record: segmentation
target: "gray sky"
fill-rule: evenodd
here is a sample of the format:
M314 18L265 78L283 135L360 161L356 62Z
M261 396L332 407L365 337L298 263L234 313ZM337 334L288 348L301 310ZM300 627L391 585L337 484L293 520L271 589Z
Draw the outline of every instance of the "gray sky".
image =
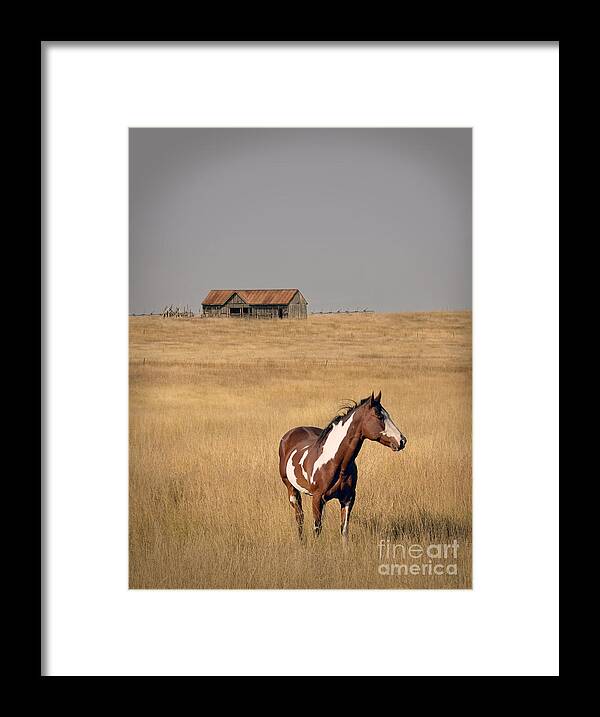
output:
M190 304L195 311L210 288L299 288L309 302L309 311L368 308L379 311L409 311L471 308L471 129L308 129L136 128L130 130L130 312L139 313L158 311L166 304Z

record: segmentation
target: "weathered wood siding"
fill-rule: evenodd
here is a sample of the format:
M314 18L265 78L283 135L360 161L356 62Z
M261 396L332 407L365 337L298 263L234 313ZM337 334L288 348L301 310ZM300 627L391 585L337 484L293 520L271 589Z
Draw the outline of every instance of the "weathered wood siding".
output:
M226 306L221 306L203 305L203 310L205 315L213 317L226 316L228 315L228 311Z
M292 300L288 306L288 314L289 318L307 318L307 303L305 299L297 292Z
M297 292L288 306L288 312L289 318L307 318L307 301L303 298L299 292Z

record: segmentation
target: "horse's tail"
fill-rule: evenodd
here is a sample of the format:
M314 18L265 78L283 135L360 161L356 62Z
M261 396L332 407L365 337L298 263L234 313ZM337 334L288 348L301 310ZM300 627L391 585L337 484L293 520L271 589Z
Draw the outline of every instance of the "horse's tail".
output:
M282 479L286 477L286 471L285 448L285 439L288 435L289 431L280 439L278 451L279 457L279 469L280 475Z

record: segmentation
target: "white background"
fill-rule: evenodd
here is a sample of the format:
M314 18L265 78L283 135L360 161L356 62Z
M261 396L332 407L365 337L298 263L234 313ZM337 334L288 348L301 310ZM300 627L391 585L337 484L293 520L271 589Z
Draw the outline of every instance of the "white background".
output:
M198 675L221 674L557 675L558 453L558 47L509 45L373 46L119 46L51 44L46 50L47 332L47 675ZM474 128L474 481L475 574L473 591L293 591L129 591L127 586L128 134L129 126L469 126ZM314 640L325 617L342 598L353 614L342 635L335 623L323 628L324 638ZM293 625L301 625L301 640L292 637Z

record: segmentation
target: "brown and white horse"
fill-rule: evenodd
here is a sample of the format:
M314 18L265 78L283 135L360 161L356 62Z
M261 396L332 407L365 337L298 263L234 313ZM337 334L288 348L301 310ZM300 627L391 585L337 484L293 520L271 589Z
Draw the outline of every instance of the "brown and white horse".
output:
M396 451L402 450L406 444L406 438L397 427L381 403L381 392L376 396L370 396L346 408L345 412L336 416L324 429L304 426L291 429L281 439L279 449L280 475L288 490L289 500L295 512L299 535L303 537L304 516L302 506L302 493L311 496L315 535L320 535L324 507L327 501L337 498L341 506L341 532L344 543L347 543L349 518L354 503L358 473L355 461L365 439L376 441Z

